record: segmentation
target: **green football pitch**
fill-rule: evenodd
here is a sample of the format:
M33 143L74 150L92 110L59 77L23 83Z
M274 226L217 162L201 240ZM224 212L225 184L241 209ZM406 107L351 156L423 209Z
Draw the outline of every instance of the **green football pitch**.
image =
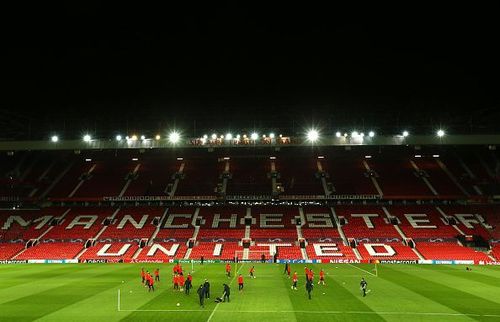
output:
M315 321L500 321L500 267L474 266L470 272L463 266L400 265L322 264L307 265L314 269L316 282L322 267L326 274L326 286L315 284L311 300L308 299L304 284L304 264L292 264L292 272L297 271L299 277L298 290L291 290L291 281L283 273L284 265L270 264L255 264L257 278L249 279L248 274L251 263L235 266L231 278L225 277L224 264L194 264L193 280L194 288L190 296L173 290L171 280L172 264L49 264L45 265L27 264L0 265L0 321L161 321ZM155 285L157 291L149 293L140 283L140 270L142 266L151 271L160 267L161 281ZM211 282L211 296L203 309L199 305L196 289L206 277ZM222 294L222 284L230 282L231 288L231 303L215 303L214 298ZM238 292L237 281L233 278L237 269L245 278L244 292ZM367 280L369 293L363 298L358 284L362 276ZM184 271L191 270L191 265L184 264Z

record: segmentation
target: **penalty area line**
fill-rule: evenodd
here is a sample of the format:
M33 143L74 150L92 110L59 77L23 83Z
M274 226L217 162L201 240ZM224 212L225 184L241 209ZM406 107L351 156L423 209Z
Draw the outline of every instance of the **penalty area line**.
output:
M212 318L220 304L220 303L221 302L217 303L211 314L208 319L207 322L210 322ZM241 266L240 266L232 280L230 281L229 286L232 284L239 272L244 265L245 263L243 262Z
M364 272L369 274L375 277L379 277L377 275L370 272L361 268L355 266L349 263L346 264L357 269Z

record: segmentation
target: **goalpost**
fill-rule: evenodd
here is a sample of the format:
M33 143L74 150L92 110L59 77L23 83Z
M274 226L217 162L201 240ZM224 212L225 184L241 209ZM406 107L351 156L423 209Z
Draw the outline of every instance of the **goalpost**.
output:
M236 250L234 256L235 259L234 272L235 277L245 262L261 262L263 254L265 258L265 263L269 263L273 258L269 252L269 250L252 250L247 249L243 250Z

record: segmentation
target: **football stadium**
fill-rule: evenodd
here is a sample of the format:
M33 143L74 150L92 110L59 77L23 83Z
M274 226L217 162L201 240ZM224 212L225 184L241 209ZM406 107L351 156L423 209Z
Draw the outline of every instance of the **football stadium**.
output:
M0 321L500 321L500 112L495 68L500 54L491 43L494 18L470 26L463 21L401 18L393 24L386 19L342 21L343 12L301 7L297 13L285 12L260 18L238 4L217 8L212 4L195 13L192 7L162 9L88 4L67 4L60 25L44 7L4 38L7 66L1 76L3 93L0 97Z

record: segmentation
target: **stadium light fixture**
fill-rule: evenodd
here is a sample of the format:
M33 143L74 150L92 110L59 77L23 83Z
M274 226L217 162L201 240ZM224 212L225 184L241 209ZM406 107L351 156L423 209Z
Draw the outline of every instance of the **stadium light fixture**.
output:
M214 132L211 136L212 140L218 139L217 138L217 134L215 133Z
M443 137L445 135L445 131L441 129L439 129L436 134L437 134L438 137Z
M115 139L117 140L115 141L121 141L122 140L122 136L120 135L116 135Z
M203 140L204 138L206 140L208 137L207 133L206 135L205 133L203 136Z
M404 137L408 137L409 136L409 132L405 130L405 131L402 132L402 136Z
M138 159L139 158L136 157L132 158L132 161L138 161Z
M273 139L275 138L275 134L274 133L270 133L269 136L272 140Z
M362 139L365 135L362 131L359 136L360 136Z
M232 140L233 137L231 133L227 133L225 137L225 140L230 141L228 140Z
M137 135L132 135L131 139L133 140L131 141L136 141L137 139Z
M357 131L353 131L351 134L351 137L356 138L360 135L359 134Z
M178 132L174 131L169 134L169 141L173 144L175 144L179 142L180 138L180 134Z
M236 134L236 139L239 140L240 140L241 137L239 133L237 136Z
M336 137L339 138L342 136L341 132L337 131L335 134Z
M438 154L433 154L434 159L435 158L439 158L441 156Z
M143 135L141 135L141 140L145 140L147 138Z
M374 131L370 131L368 134L369 137L372 138L375 136L375 132Z
M161 137L158 133L155 137L156 140L160 140L161 138Z
M91 140L91 136L89 134L85 134L87 135L84 135L83 140L85 142L90 142Z
M307 132L307 140L313 143L317 141L319 138L319 132L317 130L313 129L312 129Z
M53 135L51 138L51 142L55 143L59 141L59 139L57 135Z
M253 140L257 140L259 136L258 133L255 132L251 134L251 139Z

